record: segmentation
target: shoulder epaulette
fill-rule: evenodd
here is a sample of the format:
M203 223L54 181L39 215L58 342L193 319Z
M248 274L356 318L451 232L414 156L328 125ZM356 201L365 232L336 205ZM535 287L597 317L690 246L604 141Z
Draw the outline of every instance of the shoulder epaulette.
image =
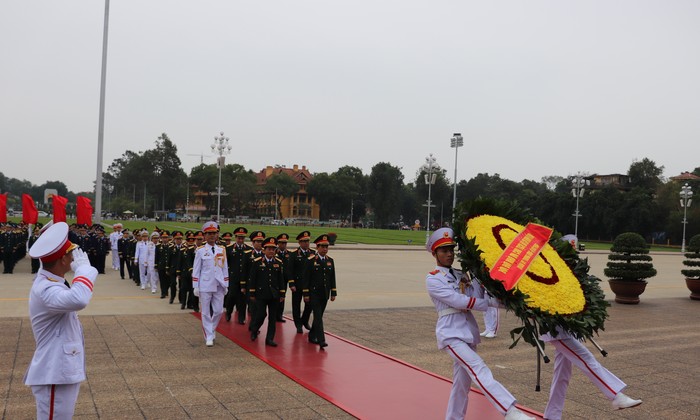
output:
M205 245L200 245L200 246L196 248L197 250L205 247Z
M262 259L262 257L256 257L258 258L254 258L253 261L258 261Z
M251 253L252 251L252 249L244 249L244 253Z
M283 261L277 257L275 257L275 260L279 261L281 264Z
M311 260L316 258L316 257L315 253L314 255L310 255L310 256L306 258L309 260Z
M439 268L438 270L437 268L436 270L429 272L429 274L434 275L440 272Z

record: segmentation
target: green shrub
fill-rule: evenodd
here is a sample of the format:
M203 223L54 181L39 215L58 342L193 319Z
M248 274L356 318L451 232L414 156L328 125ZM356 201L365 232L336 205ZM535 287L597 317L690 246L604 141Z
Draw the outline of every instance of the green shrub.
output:
M687 269L682 269L681 272L685 277L693 279L700 279L700 234L694 236L690 239L684 255L686 259L683 261L683 265L691 268Z
M649 254L649 246L641 235L631 232L627 232L617 236L613 242L608 259L607 268L604 269L604 274L612 280L631 281L643 281L647 278L655 276L658 272L653 267L652 259Z

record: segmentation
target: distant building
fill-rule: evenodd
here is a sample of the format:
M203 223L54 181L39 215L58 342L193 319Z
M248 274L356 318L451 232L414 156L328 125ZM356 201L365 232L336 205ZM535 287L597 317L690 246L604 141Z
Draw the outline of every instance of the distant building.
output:
M685 171L687 172L684 172L679 175L672 177L669 178L674 181L685 182L692 181L696 181L700 180L700 176L695 175L692 173Z
M629 191L631 188L630 180L628 175L618 174L601 175L596 174L585 177L591 184L587 188L594 190L608 187L612 187L621 191Z
M291 169L284 166L268 166L256 174L256 183L260 188L267 183L267 179L273 175L284 173L288 175L298 183L300 189L291 197L285 197L282 199L280 213L276 218L283 219L291 218L298 219L319 219L320 211L320 206L316 203L314 198L309 195L306 189L308 183L313 177L305 165L300 168L296 163ZM257 207L262 211L269 209L268 211L271 216L275 214L275 195L267 192L263 192L262 187L259 196L259 201Z

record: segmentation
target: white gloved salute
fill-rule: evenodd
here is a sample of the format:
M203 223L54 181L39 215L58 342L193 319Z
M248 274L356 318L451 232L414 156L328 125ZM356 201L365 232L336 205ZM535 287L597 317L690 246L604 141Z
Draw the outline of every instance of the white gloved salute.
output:
M75 272L80 268L90 266L89 259L86 253L82 249L78 248L72 251L73 260L70 265L73 272Z

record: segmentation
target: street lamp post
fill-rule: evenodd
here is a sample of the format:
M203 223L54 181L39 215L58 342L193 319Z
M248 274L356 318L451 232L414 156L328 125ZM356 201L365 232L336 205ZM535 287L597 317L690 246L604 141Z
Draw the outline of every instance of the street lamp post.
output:
M219 136L214 136L214 142L211 146L212 152L218 153L217 164L219 171L218 177L217 198L217 223L220 219L220 207L222 191L221 190L221 179L222 169L225 163L225 155L229 154L232 148L229 144L229 138L224 136L224 132L222 131Z
M583 195L585 190L584 187L589 184L589 181L583 178L579 172L573 180L572 194L576 199L576 209L573 215L575 218L575 230L574 234L575 238L575 249L578 250L578 245L579 241L578 234L578 218L582 215L579 211L579 200Z
M453 217L452 219L454 223L454 211L456 207L456 203L457 199L456 200L457 190L457 168L458 148L463 146L463 138L460 133L454 133L451 139L451 148L455 148L455 161L454 176L453 199Z
M437 174L433 173L435 166L436 160L431 153L426 159L424 169L426 172L425 177L425 181L428 186L428 199L425 205L427 208L426 233L426 244L429 239L430 233L430 210L433 206L431 202L431 186L435 183Z
M682 241L681 252L685 254L686 236L687 214L687 208L691 206L692 200L692 188L686 183L681 189L680 195L681 199L680 201L681 205L684 209L683 224L683 228Z

